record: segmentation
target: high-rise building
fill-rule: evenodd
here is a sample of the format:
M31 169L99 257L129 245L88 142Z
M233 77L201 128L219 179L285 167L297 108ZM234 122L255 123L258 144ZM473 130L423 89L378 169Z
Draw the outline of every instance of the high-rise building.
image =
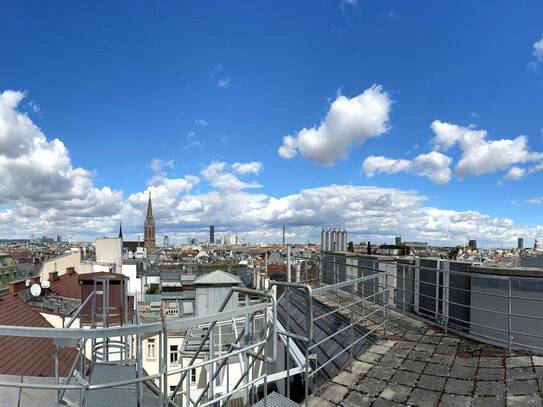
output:
M473 239L471 240L469 240L468 245L472 250L477 250L477 241Z
M524 248L524 238L518 238L518 245L517 247L519 250L523 250Z
M163 239L163 247L168 248L170 245L170 243L168 235L165 235Z
M209 230L210 237L209 238L209 242L211 243L215 243L214 229L214 225L210 225Z
M62 241L61 235L57 235L57 243L61 243Z
M155 224L153 216L152 207L151 193L149 193L147 212L145 221L144 226L144 248L156 248L155 235Z
M396 237L395 240L395 245L397 246L401 245L402 241L401 237Z
M538 240L536 239L535 238L534 243L533 250L537 250L539 249L538 244Z

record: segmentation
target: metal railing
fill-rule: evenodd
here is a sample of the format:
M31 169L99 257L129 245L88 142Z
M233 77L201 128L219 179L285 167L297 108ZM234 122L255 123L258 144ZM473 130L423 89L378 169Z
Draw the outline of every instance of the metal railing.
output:
M249 289L233 288L229 295L234 291L248 295L260 297L264 301L258 302L247 302L246 306L217 312L211 315L163 320L158 322L139 324L139 313L136 312L136 324L128 324L124 326L96 326L93 319L92 328L71 328L72 324L81 311L90 301L94 303L97 291L93 292L81 305L76 313L65 328L52 328L9 326L0 326L2 336L45 338L70 346L79 345L79 352L72 365L65 383L61 383L58 365L58 352L55 361L55 370L56 384L35 382L29 383L0 381L0 387L11 387L56 390L58 394L58 401L62 400L66 391L78 391L80 405L84 405L86 394L91 391L130 385L136 385L138 404L142 406L143 396L142 385L154 386L163 406L177 406L173 397L169 397L168 376L181 373L183 380L178 381L177 392L185 397L185 405L205 406L220 402L224 404L235 394L243 391L247 394L257 386L264 383L264 399L267 394L266 387L267 365L274 362L277 352L275 299L270 293ZM169 331L183 331L206 324L214 325L219 321L225 321L238 318L244 318L248 321L257 314L262 314L264 322L269 320L266 316L271 311L270 323L265 323L263 328L264 336L252 335L251 327L246 327L248 334L238 336L244 339L244 345L235 343L230 346L229 351L218 355L213 355L213 345L207 359L197 364L195 357L187 367L168 370L167 343ZM136 378L111 381L94 385L85 374L85 368L75 368L84 359L85 343L89 340L93 342L93 354L96 350L95 346L101 337L104 342L104 352L113 352L106 346L112 344L111 338L123 338L128 343L135 342L135 349L124 355L133 357L136 361ZM243 377L233 386L227 386L227 391L220 394L206 388L196 401L190 398L190 384L186 376L191 369L211 365L211 371L219 372L222 367L220 363L235 355L242 355L248 362ZM162 346L162 354L159 363L159 372L155 374L147 374L142 368L142 342L145 335L158 335ZM262 373L249 380L256 360L262 361ZM179 392L184 380L187 389ZM269 356L267 344L271 344L271 356ZM158 387L154 384L155 380L159 383Z
M284 293L279 301L279 308L284 308L283 322L285 330L279 330L278 335L284 337L286 348L290 350L295 346L301 347L304 357L304 363L301 370L294 372L301 375L303 380L303 399L307 407L309 400L309 394L316 391L323 382L332 379L331 372L337 374L342 369L347 367L364 348L364 342L370 343L378 330L387 335L387 314L389 290L386 286L374 293L366 295L355 290L359 284L374 283L381 277L377 275L364 276L342 282L336 277L331 284L323 283L321 279L310 280L309 262L321 269L318 259L298 256L288 257L287 268L298 259L302 259L306 262L302 271L299 267L296 274L301 281L293 282L270 281L270 286L283 289ZM291 297L295 293L303 296L305 314L301 317L300 312L290 313L296 305L291 304ZM285 390L287 398L291 398L291 374L290 358L286 357ZM363 328L365 321L379 319L379 324L372 323L372 328ZM365 303L372 302L373 308L369 313ZM325 325L330 321L334 322L334 326ZM348 292L348 300L344 294Z
M423 266L418 259L410 264L404 262L391 260L381 261L362 257L328 254L329 255L307 258L320 265L319 283L323 280L338 279L344 281L353 281L363 274L370 274L378 277L372 287L366 283L358 287L359 293L380 290L386 290L393 294L387 301L389 306L402 314L407 315L471 339L512 350L523 350L543 354L543 284L543 278L512 275L504 275L508 270L504 268L501 274L477 273L479 272L451 270L455 265L460 265L467 270L470 264L445 260L431 259L436 263L436 267ZM353 259L350 264L348 259Z

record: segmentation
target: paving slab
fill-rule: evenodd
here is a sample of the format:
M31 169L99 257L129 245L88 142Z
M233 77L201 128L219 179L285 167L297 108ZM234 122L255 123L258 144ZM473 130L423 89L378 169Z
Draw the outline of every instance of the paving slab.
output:
M375 398L369 396L355 391L351 391L347 396L340 404L341 406L350 407L362 407L371 406L375 400Z
M439 406L442 407L469 407L472 402L472 397L470 396L454 394L444 394L441 399Z
M380 394L380 398L388 400L402 403L406 402L411 393L413 389L412 387L395 384L390 383L390 384L386 386Z
M421 407L433 407L437 406L440 398L441 393L427 390L419 389L414 389L409 398L407 402L408 405L416 406Z
M472 401L472 407L503 407L506 405L506 401L505 397L485 397L475 396Z
M319 392L319 397L329 401L337 404L341 402L345 397L348 394L349 390L347 387L330 382L323 386Z
M387 382L382 380L375 379L375 378L366 377L361 380L355 388L360 392L367 395L371 397L377 397L383 389L387 384Z
M427 390L437 391L440 392L445 389L446 379L445 377L441 377L422 374L418 380L417 387Z

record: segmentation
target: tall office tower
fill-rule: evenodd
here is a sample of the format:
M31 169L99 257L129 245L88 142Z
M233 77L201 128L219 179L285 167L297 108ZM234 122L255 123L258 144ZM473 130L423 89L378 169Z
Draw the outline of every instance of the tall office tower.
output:
M517 247L519 250L523 250L524 248L524 238L518 238L518 245Z
M165 235L163 238L163 247L165 248L169 248L170 246L170 241L168 235Z
M472 250L476 250L477 248L477 241L472 239L473 240L469 240L468 245Z
M395 240L395 245L397 246L401 245L402 242L401 237L396 237Z
M144 224L144 248L156 248L155 235L155 224L152 211L152 206L151 193L149 193L147 212L146 218Z
M209 230L209 242L211 243L215 243L214 230L214 225L210 225Z

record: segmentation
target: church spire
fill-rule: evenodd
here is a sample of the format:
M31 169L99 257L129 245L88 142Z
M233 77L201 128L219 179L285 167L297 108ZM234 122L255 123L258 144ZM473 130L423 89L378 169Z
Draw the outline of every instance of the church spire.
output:
M119 233L118 237L122 239L123 238L122 229L122 222L120 222L119 227Z
M155 237L155 224L153 216L152 207L151 193L149 190L149 194L147 212L144 224L144 248L156 248Z
M152 208L151 192L149 190L148 201L147 214L147 218L151 217L151 218L153 217Z

